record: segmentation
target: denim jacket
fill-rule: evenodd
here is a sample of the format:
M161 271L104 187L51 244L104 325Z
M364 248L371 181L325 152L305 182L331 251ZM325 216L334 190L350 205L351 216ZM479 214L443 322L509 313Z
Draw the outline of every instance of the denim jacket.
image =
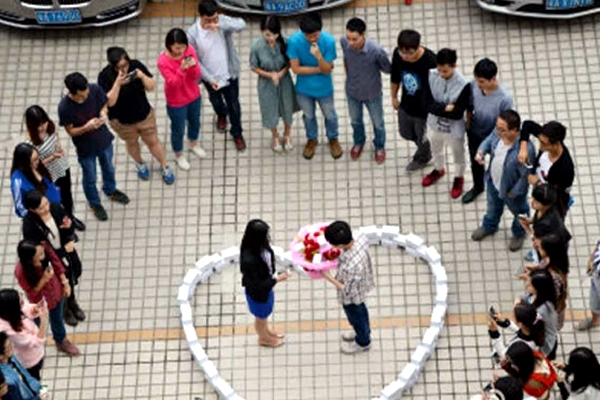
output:
M219 29L224 36L227 48L228 68L229 74L231 79L235 79L239 77L240 71L240 60L236 49L233 42L232 34L240 31L246 28L246 22L240 18L234 18L224 15L219 15L218 19L219 25ZM198 56L201 72L202 70L202 78L205 82L210 83L214 81L213 72L206 69L204 65L198 45L198 35L200 27L199 18L190 27L187 32L190 44L194 47Z
M9 363L0 363L0 371L4 376L9 389L8 394L2 398L4 399L9 400L40 400L39 394L41 387L40 383L36 379L32 377L22 364L12 355L10 362L12 362L19 372L18 374ZM23 381L19 375L19 374L23 377Z
M518 161L518 156L520 145L518 136L511 148L508 150L504 164L501 184L498 192L501 199L507 199L511 200L518 197L526 196L529 188L528 179L528 169ZM496 147L501 139L495 129L483 142L477 150L485 155L490 154L490 167L495 153ZM492 180L489 166L484 176L488 185L492 184ZM528 151L530 159L535 156L534 148L531 142L528 142ZM507 198L509 193L512 198Z

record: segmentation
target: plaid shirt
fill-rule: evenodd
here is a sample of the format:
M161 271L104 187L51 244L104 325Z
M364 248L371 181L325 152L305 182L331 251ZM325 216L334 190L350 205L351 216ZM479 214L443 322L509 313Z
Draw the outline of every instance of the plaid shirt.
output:
M338 298L343 305L358 304L364 303L366 299L366 295L374 286L374 280L373 267L369 250L368 239L362 234L357 234L354 239L354 244L350 249L342 253L339 258L339 266L335 279L344 284L343 290L338 290Z

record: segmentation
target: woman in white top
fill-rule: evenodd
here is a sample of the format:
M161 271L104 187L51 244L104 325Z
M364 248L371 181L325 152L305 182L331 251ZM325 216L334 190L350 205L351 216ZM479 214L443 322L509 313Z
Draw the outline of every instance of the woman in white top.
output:
M73 196L71 190L71 181L70 166L64 150L61 145L60 139L55 126L44 109L36 104L27 108L25 112L25 121L28 138L28 142L35 147L39 154L40 160L50 173L52 180L60 190L62 204L67 214L70 218L75 229L82 231L86 229L85 224L73 215Z
M584 347L580 347L571 351L569 358L568 365L557 365L566 372L566 377L563 379L559 377L558 384L561 394L562 399L579 400L600 400L600 364L596 356L590 349ZM566 381L569 385L564 385Z

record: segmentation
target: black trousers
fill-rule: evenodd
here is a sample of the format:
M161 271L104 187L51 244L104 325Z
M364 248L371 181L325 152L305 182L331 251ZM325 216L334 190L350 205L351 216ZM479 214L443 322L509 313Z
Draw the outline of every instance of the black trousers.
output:
M42 357L42 359L39 363L32 367L27 369L30 375L39 381L41 380L41 370L43 367L44 360Z
M241 136L242 136L241 113L241 107L239 101L239 79L229 79L229 85L219 89L220 90L214 90L211 85L206 82L204 82L207 91L208 91L210 101L215 112L219 116L229 116L230 125L230 135L235 138Z
M73 217L73 197L71 187L72 186L70 168L67 168L65 176L60 178L55 181L56 186L60 189L62 205L66 212L68 216Z
M475 159L478 149L481 144L485 139L485 138L473 135L467 132L469 154L470 154L471 169L473 181L473 188L481 192L485 189L484 179L485 167L477 162Z

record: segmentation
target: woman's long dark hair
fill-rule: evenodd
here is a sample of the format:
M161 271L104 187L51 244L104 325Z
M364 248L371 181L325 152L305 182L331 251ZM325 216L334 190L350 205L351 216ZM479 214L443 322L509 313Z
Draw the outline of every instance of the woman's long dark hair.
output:
M572 374L573 378L571 385L571 391L575 392L582 389L584 390L590 385L600 391L600 365L596 356L590 349L583 347L579 347L570 352L570 354L567 368L567 380Z
M46 111L40 105L32 105L26 109L24 116L26 128L31 141L35 146L42 144L44 140L40 137L39 128L40 126L47 122L48 124L46 132L49 136L56 132L56 127L53 121L49 117Z
M33 153L38 151L31 145L26 143L21 143L14 148L13 159L11 170L11 175L16 171L21 171L33 186L44 195L46 192L46 186L44 182L37 179L32 168L32 164L31 160ZM51 179L50 174L46 168L40 160L37 171L43 177Z
M564 242L561 237L555 234L551 234L542 237L540 240L540 244L550 261L549 266L566 276L569 272L569 257Z
M32 241L28 240L23 240L18 244L17 251L21 267L25 275L26 280L32 287L36 286L39 282L41 278L39 272L37 268L33 263L33 259L37 251L38 244Z
M23 326L22 320L23 318L23 314L21 310L20 295L16 290L9 288L0 290L0 319L8 322L14 331L18 332L22 330Z
M513 310L516 321L525 326L529 331L535 343L538 347L542 347L545 342L545 326L544 321L540 318L538 318L537 310L535 306L526 302L522 301L515 306Z
M524 382L528 381L535 368L535 360L533 352L529 345L522 341L515 341L507 349L504 357L501 361L502 368L510 375Z
M268 15L261 20L260 27L261 32L268 31L279 36L276 39L280 46L280 50L287 64L289 63L289 59L287 55L287 47L284 39L281 33L281 24L279 20L276 16L272 15Z
M536 270L529 274L531 285L535 288L536 292L535 298L533 305L538 308L547 302L549 302L554 305L555 309L557 308L557 297L553 279L551 274L545 270Z
M246 227L244 235L242 239L240 250L242 252L249 251L259 255L264 250L271 251L269 232L269 227L267 223L259 219L255 219L250 221L249 221Z

